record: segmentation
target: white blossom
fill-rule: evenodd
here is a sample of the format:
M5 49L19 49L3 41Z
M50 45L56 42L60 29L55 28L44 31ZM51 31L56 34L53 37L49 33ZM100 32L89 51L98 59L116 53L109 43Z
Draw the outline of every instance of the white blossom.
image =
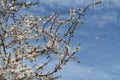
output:
M5 2L6 1L2 0L0 2L3 7L5 6Z
M25 73L27 76L25 77L31 77L32 70L30 69L29 69L25 71Z
M46 47L51 49L55 49L59 48L59 43L56 41L54 41L50 40L47 44L47 46Z
M80 48L80 46L78 46L72 51L76 53L76 51L77 53Z
M28 5L32 3L28 1L27 3L26 1L26 5Z
M33 51L31 49L27 49L27 53L31 53Z
M11 69L11 72L16 74L20 73L20 71L15 69Z
M38 17L37 20L37 22L41 22L42 21L41 17Z
M70 9L70 15L74 16L76 12L75 9Z
M57 54L59 60L62 60L64 56L64 54Z
M24 39L24 36L23 35L19 35L18 34L17 39L20 40Z
M10 10L16 10L16 6L12 6L11 5Z

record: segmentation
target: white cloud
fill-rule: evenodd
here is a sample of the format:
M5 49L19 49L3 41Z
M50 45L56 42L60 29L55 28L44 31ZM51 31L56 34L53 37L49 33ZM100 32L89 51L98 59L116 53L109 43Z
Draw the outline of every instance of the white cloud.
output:
M95 26L96 24L98 28L99 27L100 28L110 27L111 26L107 26L112 23L117 24L118 22L118 17L119 13L118 15L117 11L112 12L114 11L108 11L100 10L103 12L99 14L100 11L96 11L98 12L98 14L96 13L88 15L86 15L85 19L84 23L85 21L85 24L90 24L90 26L97 27ZM94 23L93 24L93 22L94 22Z
M94 67L91 67L83 65L70 64L66 66L61 73L62 75L62 76L61 80L67 80L65 79L70 80L74 80L76 79L79 80L77 79L82 80L80 79L85 80L113 80L114 78L114 76L109 73L102 71L102 69L98 69Z
M53 6L55 5L63 7L62 6L70 7L74 7L77 6L78 7L82 5L86 5L95 1L100 1L98 0L48 0L50 1L46 0L39 0L40 3L42 3ZM101 0L103 5L106 7L115 7L113 6L119 7L120 5L120 1L118 0Z
M48 11L48 8L45 7L49 7L49 9L53 9L53 8L57 10L60 9L61 10L67 8L78 8L85 7L87 5L96 1L100 1L98 0L32 0L30 1L39 2L39 5L36 7L31 8L34 10L32 11L44 11L44 12ZM93 7L93 9L98 9L96 10L108 8L120 7L120 0L101 0L102 2L102 4L98 6Z

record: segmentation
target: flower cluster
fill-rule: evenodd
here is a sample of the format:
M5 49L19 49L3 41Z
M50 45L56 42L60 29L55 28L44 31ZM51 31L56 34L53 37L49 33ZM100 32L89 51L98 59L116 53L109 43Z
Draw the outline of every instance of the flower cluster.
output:
M75 9L70 9L70 15L73 15L74 16L76 12Z
M0 30L0 58L1 62L0 69L0 78L4 80L34 80L32 79L41 80L54 80L58 78L59 77L54 77L54 73L55 73L62 69L62 66L67 64L70 60L75 58L75 53L77 53L80 47L80 46L73 48L71 42L72 39L76 30L78 24L82 24L80 20L84 13L88 7L84 9L80 12L79 10L71 9L68 11L60 13L53 13L53 14L49 16L37 17L30 15L24 15L26 14L21 15L17 15L17 17L15 17L16 14L22 7L27 8L33 5L34 5L34 3L28 2L20 2L16 0L1 0L0 3ZM46 67L50 67L48 66L51 65L51 62L55 63L49 71L46 71ZM30 61L31 65L28 64L24 61ZM66 18L66 15L70 15L68 16ZM44 59L42 60L42 58L46 58Z

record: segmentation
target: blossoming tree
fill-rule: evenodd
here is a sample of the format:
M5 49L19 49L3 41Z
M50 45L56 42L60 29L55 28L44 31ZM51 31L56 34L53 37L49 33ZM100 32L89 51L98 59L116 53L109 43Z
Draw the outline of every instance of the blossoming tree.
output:
M66 65L71 59L76 60L76 58L75 53L79 51L77 50L81 47L79 45L74 48L73 49L71 41L78 24L82 24L83 23L79 20L84 16L84 14L89 8L90 7L99 3L101 2L99 1L98 1L89 5L82 9L74 10L76 9L71 9L67 11L57 13L55 12L49 16L37 17L31 15L23 14L19 14L19 11L23 8L29 8L33 5L35 5L38 3L23 2L22 0L22 2L15 0L0 0L0 79L3 80L54 80L58 78L54 76L54 72L55 73L62 69L63 65ZM27 65L28 61L30 61L31 65ZM61 18L65 15L67 15L67 17ZM78 59L77 62L79 62Z

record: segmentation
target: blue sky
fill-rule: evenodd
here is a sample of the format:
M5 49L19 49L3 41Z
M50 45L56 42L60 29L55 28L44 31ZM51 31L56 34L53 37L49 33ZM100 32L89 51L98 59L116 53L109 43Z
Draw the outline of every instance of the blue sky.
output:
M85 16L82 20L85 23L82 25L80 25L78 29L74 38L74 40L75 44L76 44L80 43L81 47L80 52L79 50L78 54L80 57L81 64L73 63L75 62L70 62L68 65L64 66L64 68L59 74L63 75L61 76L63 77L59 79L62 80L120 80L120 56L120 27L119 23L120 19L119 13L120 15L120 0L102 0L102 4L91 8L90 11L87 12ZM47 15L52 13L50 12L58 11L56 12L61 12L71 8L76 8L83 7L88 4L96 0L33 0L35 1L39 1L40 3L39 5L34 7L26 12L26 13L36 15L34 16Z

